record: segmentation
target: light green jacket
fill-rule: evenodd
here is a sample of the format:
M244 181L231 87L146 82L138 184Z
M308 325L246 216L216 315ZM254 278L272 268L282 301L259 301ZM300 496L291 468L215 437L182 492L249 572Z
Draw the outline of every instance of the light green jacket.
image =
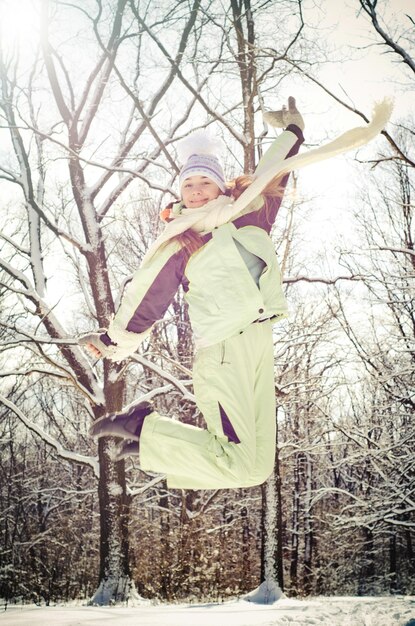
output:
M197 347L209 346L235 335L260 318L271 318L274 322L287 316L287 304L283 293L281 275L274 248L269 232L282 198L267 200L259 197L244 210L243 214L232 221L221 225L205 236L206 243L188 259L178 243L174 241L160 248L145 266L137 271L126 289L119 309L109 327L107 334L112 343L116 344L114 360L120 359L135 351L144 338L149 334L154 323L162 318L173 299L180 285L184 287L186 300L189 306L189 315ZM265 266L257 286L234 242L239 242L246 250L263 260ZM301 142L300 136L289 154L297 152ZM294 134L286 130L281 136ZM288 176L283 180L282 187L286 182Z
M243 330L251 323L261 318L281 319L287 315L287 306L282 288L280 271L272 241L268 235L262 228L250 225L238 229L232 222L221 226L213 231L211 240L199 251L191 257L185 269L185 276L189 282L189 289L185 295L189 308L189 314L195 339L196 346L203 347L223 340ZM235 244L235 240L250 252L264 261L266 267L261 275L258 288Z

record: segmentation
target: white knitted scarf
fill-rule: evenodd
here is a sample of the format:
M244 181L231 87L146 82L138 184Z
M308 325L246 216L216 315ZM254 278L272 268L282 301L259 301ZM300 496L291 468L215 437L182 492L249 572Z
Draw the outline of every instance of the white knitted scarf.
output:
M267 167L263 168L248 188L235 201L230 197L222 195L199 208L185 209L167 225L165 229L148 250L141 265L147 264L159 248L170 239L190 228L202 234L211 232L214 228L230 221L258 197L270 181L274 178L316 162L324 160L359 147L367 143L383 130L392 113L392 102L386 99L381 102L375 104L372 119L366 126L353 128L347 131L332 141L320 147L285 159L284 156L271 163Z

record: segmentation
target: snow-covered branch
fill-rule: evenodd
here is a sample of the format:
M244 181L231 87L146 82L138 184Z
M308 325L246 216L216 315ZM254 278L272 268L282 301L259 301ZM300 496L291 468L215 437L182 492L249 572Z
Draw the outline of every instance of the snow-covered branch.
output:
M18 407L12 402L0 394L0 402L16 414L20 421L31 431L41 438L41 439L55 450L59 457L69 461L88 466L92 469L96 477L99 478L99 469L98 460L93 457L90 457L64 449L57 441L36 424L30 421Z
M241 145L245 145L246 141L243 135L237 132L230 122L216 110L211 108L203 97L184 76L180 69L180 62L182 55L181 49L175 58L171 55L157 36L135 9L135 14L140 25L155 43L172 67L175 74L208 114L219 121L226 127L229 132ZM195 0L193 6L191 14L191 19L188 24L189 29L196 16L200 4L200 0Z
M131 359L136 362L156 373L160 377L170 382L182 393L184 398L192 402L195 402L195 398L193 394L187 389L185 385L191 385L193 380L182 381L170 374L154 363L142 356L135 353L131 358Z
M49 338L36 336L27 331L19 330L9 327L13 332L17 333L13 338L0 342L4 346L11 346L19 344L23 344L30 348L30 344L35 344L43 359L53 366L56 369L62 372L65 377L73 383L75 387L95 405L99 405L104 403L102 391L94 374L84 356L83 353L76 340L72 337L69 341L65 337L65 333L54 316L49 313L43 319L48 331L51 336ZM69 363L69 367L65 367L62 363L59 363L50 356L46 354L42 348L42 344L53 344L61 347L62 352L66 357ZM6 324L2 323L2 327L8 327Z
M156 190L175 195L175 190L162 185L157 184L155 181L151 182L142 173L145 168L151 160L144 159L145 164L139 168L133 169L118 165L127 155L124 145L123 153L114 158L110 165L85 157L65 143L57 139L50 133L46 133L37 128L27 124L25 128L29 129L44 140L46 139L60 147L66 152L69 158L75 158L86 165L105 170L106 175L88 190L90 197L92 200L110 176L107 175L118 174L126 174L129 181L135 178L139 178L144 181L147 185ZM66 239L83 252L87 249L80 242L76 241L67 233L58 229L55 234L59 235ZM126 185L126 181L122 180L117 186L122 190ZM116 197L120 196L120 191L117 191ZM48 220L47 223L48 227L52 229ZM45 219L43 213L41 218Z
M406 64L415 74L415 62L407 51L387 33L385 29L380 25L376 9L377 0L360 0L360 4L365 12L368 14L376 31L381 37L386 45L401 58L404 64Z
M302 275L293 277L284 277L283 282L288 284L300 282L308 282L312 283L315 282L333 285L340 281L346 280L347 281L362 281L367 279L367 277L361 274L351 275L339 276L331 278L315 277L311 277Z
M140 402L145 401L150 401L160 395L165 395L178 388L172 384L171 384L161 386L152 388L151 390L143 394L139 398ZM137 404L137 399L136 399L128 405L123 408L124 411L127 411L135 405Z
M400 248L388 246L378 246L377 250L389 251L394 252L411 255L411 256L415 256L415 250L407 248ZM375 248L371 248L371 250L375 250L377 249Z
M148 481L143 485L139 487L128 487L127 489L128 493L131 497L135 497L141 495L147 491L153 488L159 484L165 479L165 475L159 475Z

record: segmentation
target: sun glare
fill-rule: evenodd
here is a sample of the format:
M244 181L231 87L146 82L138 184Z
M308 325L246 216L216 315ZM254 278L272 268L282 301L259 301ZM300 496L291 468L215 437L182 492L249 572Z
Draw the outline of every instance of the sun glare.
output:
M0 0L0 45L7 50L11 50L15 49L21 51L30 48L33 43L38 39L39 31L40 2L31 0Z

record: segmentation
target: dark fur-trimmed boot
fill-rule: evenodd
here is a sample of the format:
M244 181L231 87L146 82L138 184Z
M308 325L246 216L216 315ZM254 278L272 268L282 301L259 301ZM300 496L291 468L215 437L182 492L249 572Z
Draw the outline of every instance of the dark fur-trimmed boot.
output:
M106 436L113 436L131 440L138 441L140 436L145 417L149 414L153 412L154 408L150 402L144 401L129 408L124 412L105 416L95 421L90 430L91 436L97 439Z

